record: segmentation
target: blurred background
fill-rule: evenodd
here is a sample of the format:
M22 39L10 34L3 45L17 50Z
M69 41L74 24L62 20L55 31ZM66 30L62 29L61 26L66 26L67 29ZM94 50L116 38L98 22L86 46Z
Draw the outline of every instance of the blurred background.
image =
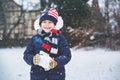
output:
M57 9L59 13L59 15L63 17L64 23L63 30L62 28L62 33L66 38L71 48L74 47L78 48L87 47L100 47L109 49L114 50L120 50L120 0L0 0L0 48L9 47L22 47L26 46L29 40L32 36L36 34L36 32L33 25L35 20L41 15L41 12L50 7L53 7Z

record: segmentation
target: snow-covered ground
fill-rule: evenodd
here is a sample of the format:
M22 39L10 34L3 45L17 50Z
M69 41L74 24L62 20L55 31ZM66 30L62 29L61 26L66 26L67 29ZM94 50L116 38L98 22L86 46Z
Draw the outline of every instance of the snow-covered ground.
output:
M88 50L83 49L75 50L76 49L71 49L72 54L72 58L70 62L66 66L66 80L120 80L120 51L110 51L103 49L95 49L87 51ZM0 49L0 80L27 80L31 79L29 78L30 66L25 63L23 59L23 53L25 49L26 48L2 48L4 49Z

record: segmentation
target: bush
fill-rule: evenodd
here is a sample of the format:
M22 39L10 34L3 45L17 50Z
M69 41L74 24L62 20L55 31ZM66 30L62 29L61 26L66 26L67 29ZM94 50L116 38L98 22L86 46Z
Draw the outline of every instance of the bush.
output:
M26 46L29 40L29 38L26 39L22 38L21 39L17 38L15 39L10 39L4 40L0 40L0 48L7 47L22 47Z

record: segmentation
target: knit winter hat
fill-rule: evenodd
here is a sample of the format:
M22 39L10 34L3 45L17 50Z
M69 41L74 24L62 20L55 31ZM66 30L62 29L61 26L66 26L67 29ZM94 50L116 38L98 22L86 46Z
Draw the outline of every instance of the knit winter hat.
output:
M50 8L49 10L45 11L42 15L39 20L39 25L41 25L41 22L45 20L49 20L52 21L56 26L56 24L58 20L58 13L56 9L54 8Z

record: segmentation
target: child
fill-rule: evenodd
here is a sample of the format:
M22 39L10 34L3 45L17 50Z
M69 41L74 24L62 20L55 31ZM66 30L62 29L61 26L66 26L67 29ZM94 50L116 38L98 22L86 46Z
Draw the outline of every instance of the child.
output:
M24 53L24 59L27 64L31 65L30 80L65 80L65 67L64 67L71 59L71 53L68 45L64 37L60 34L59 30L56 30L55 27L58 20L58 13L55 8L51 8L42 14L42 15L39 20L39 24L40 28L37 35L33 36L29 42L27 47Z

